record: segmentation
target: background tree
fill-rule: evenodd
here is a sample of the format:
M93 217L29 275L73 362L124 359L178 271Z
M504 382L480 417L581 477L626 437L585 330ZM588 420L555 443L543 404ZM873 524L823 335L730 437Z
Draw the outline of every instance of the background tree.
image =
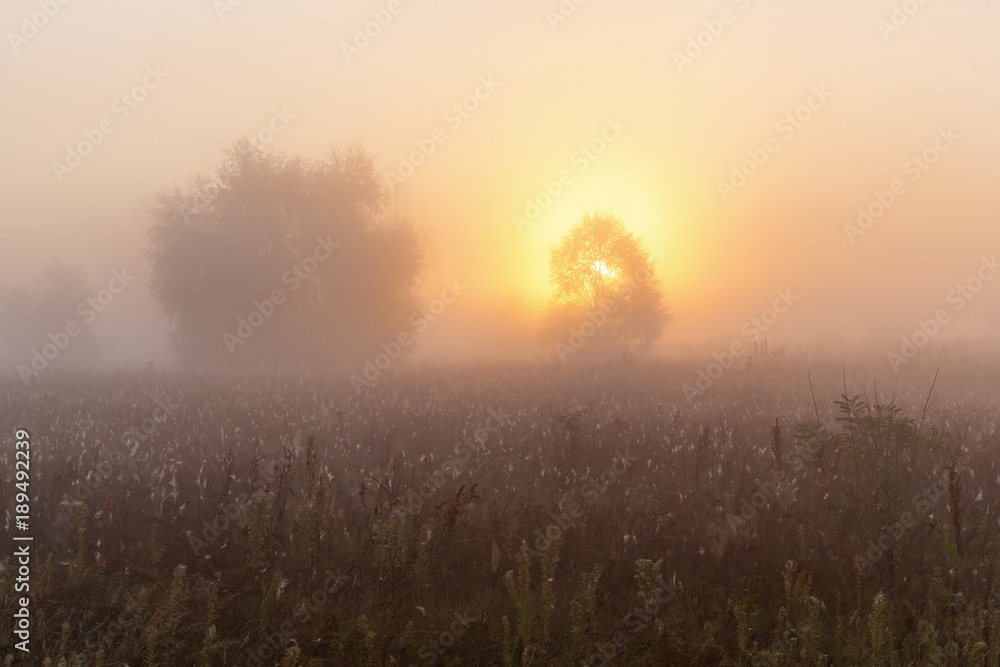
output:
M100 355L104 342L95 333L91 324L98 316L86 303L86 299L93 297L83 273L60 264L50 264L44 268L38 279L32 285L16 287L0 287L0 364L13 369L30 369L34 351L40 352L47 344L55 344L52 337L63 340L65 347L60 347L57 357L51 361L51 367L64 369L97 367L101 361ZM63 339L68 323L75 323L80 332L70 339Z
M192 361L347 361L365 356L409 327L408 318L417 306L414 290L424 261L418 237L408 222L386 214L386 197L372 157L358 146L332 150L324 160L312 161L261 151L243 139L228 150L213 179L196 177L189 188L162 192L154 209L150 252L153 263L152 291L173 327L173 343L183 358ZM278 288L286 299L245 342L227 345L223 334L236 332L238 318L245 318ZM340 247L311 274L299 271L318 248L319 239L327 239Z
M672 318L665 309L661 287L648 251L637 237L627 229L621 219L609 212L588 213L564 235L560 243L549 250L550 280L555 290L543 325L543 339L557 345L557 351L564 360L568 354L581 353L585 356L602 356L615 351L628 352L651 345L661 337L664 327Z

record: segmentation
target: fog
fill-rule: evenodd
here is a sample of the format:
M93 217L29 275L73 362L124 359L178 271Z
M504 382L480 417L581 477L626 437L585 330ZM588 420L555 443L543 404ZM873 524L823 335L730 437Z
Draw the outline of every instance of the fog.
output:
M995 182L1000 145L1000 8L995 0L710 0L283 0L10 0L0 3L0 423L0 511L10 547L0 557L1 664L286 665L1000 665L997 513L1000 467L1000 203Z
M551 294L548 252L585 213L610 210L651 250L670 320L649 352L669 357L728 350L733 342L887 356L923 330L933 346L990 344L1000 330L995 260L1000 244L994 177L1000 142L1000 50L995 39L1000 13L995 3L842 2L815 6L790 0L579 2L293 2L184 0L168 3L16 1L0 8L6 41L1 70L4 148L0 160L0 286L4 293L3 371L13 372L69 323L80 324L82 339L52 364L177 364L176 309L212 309L228 276L257 276L259 285L233 277L235 300L211 312L250 312L253 300L283 286L280 276L312 252L319 230L345 230L339 255L319 268L323 299L341 287L351 293L323 314L276 323L261 358L305 361L360 340L378 344L412 332L414 360L552 358L553 349L538 338ZM357 213L350 195L335 205L308 198L306 185L250 211L237 202L221 217L237 231L255 219L270 244L288 229L268 212L297 201L295 241L268 256L269 269L245 273L238 254L202 258L215 274L186 274L187 291L174 295L174 312L156 299L153 235L158 203L166 192L191 192L194 176L212 179L242 138L270 159L318 165L335 151L359 150L370 156L384 201L377 211ZM374 223L414 231L412 267L365 235ZM411 316L441 297L450 284L462 287L431 319ZM281 337L279 327L312 327L306 347ZM58 298L45 300L46 276L66 272ZM92 318L77 306L107 290L107 302ZM288 183L245 184L247 197ZM248 254L270 252L232 230Z

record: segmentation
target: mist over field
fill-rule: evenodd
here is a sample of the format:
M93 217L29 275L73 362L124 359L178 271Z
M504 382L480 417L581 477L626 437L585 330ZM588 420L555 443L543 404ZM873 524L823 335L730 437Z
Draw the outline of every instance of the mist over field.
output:
M292 665L1000 665L1000 582L996 581L1000 363L1000 206L994 181L1000 148L1000 9L995 2L726 0L360 1L180 0L168 3L13 0L0 5L0 136L0 505L9 545L0 555L0 657L5 664Z
M415 343L413 358L544 358L536 336L551 294L546 252L584 212L611 209L648 247L670 257L657 267L674 320L654 347L655 354L711 353L745 337L743 325L769 308L778 289L802 297L768 329L750 326L788 349L889 352L941 308L952 317L934 341L995 340L1000 318L992 282L971 300L953 296L999 248L992 177L999 136L996 128L998 51L991 38L999 10L989 2L954 7L928 3L909 5L850 2L817 9L792 3L583 3L425 4L400 1L395 5L363 3L182 2L158 8L119 3L7 3L1 11L9 48L4 69L6 136L0 175L4 194L0 278L5 290L37 288L50 264L80 272L78 299L97 294L120 269L138 277L98 318L81 322L102 342L101 364L176 363L169 320L151 290L150 233L157 194L190 187L195 174L211 179L235 141L249 137L264 153L320 161L332 150L357 145L372 157L385 200L381 214L408 221L419 236L424 260L413 296L428 302L453 278L469 288ZM45 325L17 344L3 342L8 369L46 341ZM6 323L15 339L35 322ZM335 269L359 254L346 246Z

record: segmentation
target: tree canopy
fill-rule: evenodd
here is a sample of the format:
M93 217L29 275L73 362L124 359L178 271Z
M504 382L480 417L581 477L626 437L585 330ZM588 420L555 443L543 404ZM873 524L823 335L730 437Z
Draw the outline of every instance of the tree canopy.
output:
M391 213L373 158L359 146L332 149L324 159L315 161L262 151L243 139L228 150L213 178L195 177L189 187L162 191L154 208L150 254L153 262L151 288L171 326L175 349L188 361L207 362L233 360L323 362L345 362L363 357L408 326L408 318L417 306L415 287L424 262L419 239L411 224Z
M103 342L90 325L99 316L102 306L94 302L83 273L60 264L51 264L44 268L38 280L32 285L16 287L0 287L0 363L14 367L22 379L34 377L54 363L62 368L85 368L98 366Z
M672 319L664 306L662 290L649 252L638 238L628 230L621 219L609 212L586 213L563 237L560 242L549 250L549 270L554 292L543 328L543 338L554 345L561 358L580 352L589 357L604 355L617 351L626 352L651 345L661 337L664 326Z

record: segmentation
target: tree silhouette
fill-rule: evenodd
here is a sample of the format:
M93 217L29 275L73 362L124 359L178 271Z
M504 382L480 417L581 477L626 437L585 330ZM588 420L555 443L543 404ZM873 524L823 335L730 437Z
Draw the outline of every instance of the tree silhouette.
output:
M424 261L418 237L409 224L386 213L385 194L372 157L358 146L332 150L324 160L310 161L262 151L243 139L228 150L214 178L195 178L190 187L161 192L154 209L150 253L153 263L151 290L173 326L173 344L184 359L195 362L248 361L346 362L367 356L408 328L409 315L418 307L414 292ZM271 300L277 289L282 302ZM335 252L321 247L335 244Z
M589 357L604 356L615 351L626 353L650 345L660 338L664 327L672 318L665 309L661 287L647 249L619 218L609 212L588 213L564 235L560 243L549 250L549 267L554 293L543 327L543 338L554 345L561 358L580 352Z
M13 368L22 379L35 376L41 367L53 366L60 368L92 368L98 365L103 344L90 325L97 315L86 300L94 295L88 291L87 280L81 271L58 264L51 264L44 268L38 280L33 285L17 287L0 287L0 363ZM51 346L58 346L57 357L39 355L56 349ZM74 327L72 337L66 334L67 326Z

